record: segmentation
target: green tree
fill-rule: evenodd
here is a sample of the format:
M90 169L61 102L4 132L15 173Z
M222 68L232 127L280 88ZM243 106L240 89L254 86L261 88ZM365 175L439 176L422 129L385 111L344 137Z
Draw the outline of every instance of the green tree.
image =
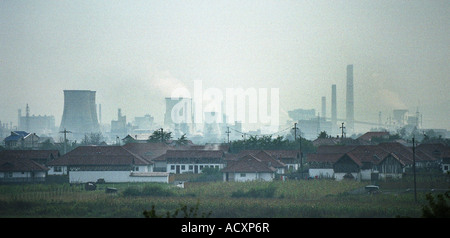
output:
M436 202L435 199L430 193L426 194L426 200L427 198L429 204L422 207L422 217L425 218L450 218L450 207L447 201L448 200L450 200L450 191L448 191L444 193L446 194L438 194L436 197Z
M188 142L188 138L187 140L186 134L183 134L181 137L176 140L176 145L186 145Z
M327 135L326 131L321 131L318 136L318 138L328 138L328 133Z
M161 129L157 130L154 131L149 137L148 142L154 142L152 143L159 142L165 142L171 139L172 137L172 132L165 132L162 127Z
M97 132L99 133L93 133L85 134L84 139L82 139L81 144L84 145L100 145L104 140L103 136L101 132Z

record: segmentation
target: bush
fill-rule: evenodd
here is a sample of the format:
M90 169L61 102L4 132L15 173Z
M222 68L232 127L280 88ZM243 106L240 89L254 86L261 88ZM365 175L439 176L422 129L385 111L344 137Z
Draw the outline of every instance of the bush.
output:
M249 198L273 198L275 194L276 188L275 186L269 186L266 188L251 188L249 191L245 192L241 190L236 191L231 194L231 197L238 198L246 197Z
M145 185L141 190L137 187L129 187L127 188L122 192L123 196L159 196L166 197L174 195L172 191L169 190L164 188L163 186L155 184L151 184L153 185Z

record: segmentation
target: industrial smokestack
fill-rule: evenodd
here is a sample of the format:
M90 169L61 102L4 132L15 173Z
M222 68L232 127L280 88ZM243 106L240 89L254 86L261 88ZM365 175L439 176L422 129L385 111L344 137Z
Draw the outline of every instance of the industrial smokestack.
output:
M321 111L322 117L325 121L326 119L326 98L324 95L322 98L322 113Z
M331 115L332 127L335 128L337 124L337 107L336 90L336 86L334 83L332 86L332 94L331 111ZM335 129L331 130L334 131L334 130Z
M76 138L83 138L85 134L94 133L100 132L97 116L95 98L95 91L85 90L64 90L64 109L60 127L60 131L66 129L72 132L72 135Z
M346 102L346 116L347 124L346 126L349 131L353 131L354 129L354 104L353 83L353 65L347 65L347 81Z

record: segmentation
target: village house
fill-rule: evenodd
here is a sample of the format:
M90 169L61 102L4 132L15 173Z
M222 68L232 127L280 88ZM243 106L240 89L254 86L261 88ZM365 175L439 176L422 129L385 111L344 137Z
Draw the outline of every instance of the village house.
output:
M79 183L103 181L108 183L123 182L158 182L169 183L169 174L161 172L153 172L153 163L121 146L80 146L60 157L48 163L49 171L49 175L58 175L69 174L69 183Z
M46 174L48 168L28 158L18 156L14 154L0 153L0 183L12 183L35 182L45 182Z
M4 151L0 151L0 156L4 157L25 158L30 159L44 166L49 162L61 156L58 150L2 150Z
M373 142L374 137L375 138L382 139L389 139L389 132L385 132L381 131L382 132L367 132L364 134L358 137L357 140L367 142Z
M308 155L309 173L311 177L318 177L335 178L337 181L345 178L351 178L359 180L365 180L393 178L401 178L408 168L412 167L414 156L417 168L433 162L433 158L427 155L419 153L413 154L412 149L397 142L387 142L375 145L339 146L322 146L318 148L316 153Z
M277 174L285 174L287 171L288 166L282 162L281 161L281 156L285 156L286 157L282 157L288 162L291 162L290 157L287 156L290 156L282 153L275 154L277 153L271 153L274 151L266 150L243 150L238 153L234 154L230 153L226 155L226 160L229 161L237 160L240 158L244 157L246 155L250 154L254 156L258 159L266 163L271 167L275 168ZM278 155L280 159L276 159L277 154Z
M203 169L209 167L214 168L223 169L225 165L224 159L225 155L224 151L220 150L168 150L165 154L160 156L154 160L155 163L159 163L163 164L166 163L166 171L170 173L180 174L183 173L192 173L196 174L201 173Z
M260 180L261 181L272 181L275 177L277 169L271 166L270 162L257 158L258 157L266 156L261 153L255 155L250 153L242 157L234 160L228 160L226 168L222 169L223 177L223 181L236 181L240 182Z
M442 170L443 173L447 173L448 170L449 172L450 154L450 147L442 143L424 143L426 144L421 144L416 147L416 152L421 153L422 153L427 156L428 160L427 160L423 162L425 167L433 169L438 169Z
M11 135L5 138L4 141L5 146L7 149L24 148L28 148L30 149L39 147L39 136L38 136L34 133L30 133L23 131L11 131Z
M265 150L265 153L266 152L270 155L276 160L282 163L286 166L287 171L294 172L292 171L297 171L300 167L300 154L301 154L299 150Z

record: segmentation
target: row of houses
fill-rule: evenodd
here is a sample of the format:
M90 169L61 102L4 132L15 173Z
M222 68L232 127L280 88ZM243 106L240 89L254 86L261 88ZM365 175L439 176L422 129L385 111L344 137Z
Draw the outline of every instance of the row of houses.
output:
M337 180L348 178L359 180L367 180L391 178L401 178L407 171L413 167L414 160L417 170L442 170L443 174L449 172L450 154L450 148L442 144L421 144L414 150L397 142L390 142L373 145L366 145L348 146L344 145L338 146L333 146L327 145L318 147L317 152L308 156L309 171L309 175L313 177L324 178L333 178Z
M52 176L64 175L69 177L69 183L80 183L102 181L111 183L122 182L158 182L169 183L173 181L173 174L190 173L197 174L206 168L217 168L222 172L224 181L241 181L258 180L271 181L278 175L283 175L299 169L300 155L299 150L245 150L238 153L230 153L228 147L223 145L218 147L193 145L170 145L163 143L131 143L121 146L80 146L61 157L58 151L42 150L17 151L7 150L0 152L0 181L43 181L47 175ZM411 148L398 143L382 143L377 145L351 146L319 146L316 153L307 155L304 161L310 177L323 178L369 180L373 178L374 174L382 178L393 177L400 178L405 173L406 169L412 166L413 156L415 156L416 166L421 169L438 168L445 172L449 170L450 164L450 148L442 144L422 145L418 146L414 155Z

